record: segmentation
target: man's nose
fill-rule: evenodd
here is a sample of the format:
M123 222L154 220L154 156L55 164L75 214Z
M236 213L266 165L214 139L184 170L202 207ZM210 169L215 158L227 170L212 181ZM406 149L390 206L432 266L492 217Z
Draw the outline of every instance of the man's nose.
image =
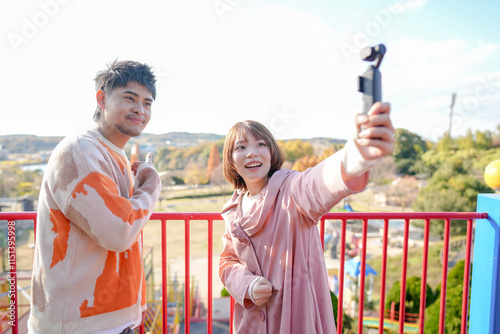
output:
M140 103L139 103L134 106L133 111L138 114L141 115L145 114L145 107Z

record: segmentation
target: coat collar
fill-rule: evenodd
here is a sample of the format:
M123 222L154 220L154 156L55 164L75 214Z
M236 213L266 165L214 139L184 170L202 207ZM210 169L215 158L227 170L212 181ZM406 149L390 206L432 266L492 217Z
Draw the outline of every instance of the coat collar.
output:
M256 201L254 206L243 216L241 216L241 198L245 193L241 190L235 190L231 198L222 209L221 214L226 222L232 225L230 229L233 236L237 238L241 241L255 234L263 227L269 216L280 191L286 178L287 178L296 171L284 170L277 170L269 180L268 184L264 187L260 193L260 198Z

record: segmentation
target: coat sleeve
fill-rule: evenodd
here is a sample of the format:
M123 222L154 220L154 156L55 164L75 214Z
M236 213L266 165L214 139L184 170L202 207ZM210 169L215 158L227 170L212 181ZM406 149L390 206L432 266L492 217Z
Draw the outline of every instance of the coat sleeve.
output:
M102 247L111 251L122 252L130 248L147 222L154 208L161 189L161 181L153 167L147 164L141 164L137 172L137 181L129 198L122 195L114 178L119 177L129 177L130 171L121 171L114 167L111 161L96 149L90 149L83 153L81 147L77 146L62 153L60 159L65 162L60 164L62 169L57 173L65 173L76 174L74 180L68 185L63 185L55 178L53 189L55 199L64 216L83 230ZM64 187L68 187L67 191L58 191Z
M291 197L294 202L302 213L314 224L325 214L329 212L340 200L349 195L363 190L368 181L368 172L364 173L350 180L347 184L342 177L342 162L345 158L346 151L343 149L324 160L314 167L310 168L294 177L291 183L290 188Z
M226 227L226 232L222 235L223 249L219 258L219 277L229 293L232 295L236 302L248 309L255 307L254 303L248 299L245 299L245 295L251 283L257 276L247 269L238 256L234 247L233 239Z

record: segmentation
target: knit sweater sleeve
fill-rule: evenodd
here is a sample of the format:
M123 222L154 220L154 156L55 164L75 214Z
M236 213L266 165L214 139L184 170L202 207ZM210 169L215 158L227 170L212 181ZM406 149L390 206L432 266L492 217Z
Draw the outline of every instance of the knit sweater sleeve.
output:
M96 143L92 141L79 140L78 144L66 150L60 156L60 164L62 169L58 175L73 175L74 179L66 180L67 184L61 184L62 180L56 178L54 186L55 190L65 187L67 191L54 191L54 198L65 217L85 231L97 244L106 249L117 252L122 252L129 248L135 241L151 215L159 195L161 185L160 178L152 166L144 163L139 168L136 173L135 186L131 187L134 180L131 174L130 165L126 157L100 141Z

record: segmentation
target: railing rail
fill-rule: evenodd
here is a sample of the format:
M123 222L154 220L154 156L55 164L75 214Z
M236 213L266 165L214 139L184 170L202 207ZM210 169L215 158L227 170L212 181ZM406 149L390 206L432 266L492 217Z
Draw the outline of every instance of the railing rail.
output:
M361 262L359 281L360 291L365 291L366 257L369 220L383 220L383 235L379 315L379 333L383 334L386 285L387 258L389 223L393 220L403 220L404 224L400 298L399 319L399 333L404 333L407 264L410 223L413 220L424 220L422 272L419 323L419 333L423 333L425 321L425 309L427 274L427 267L430 227L430 221L434 219L444 220L445 224L443 251L442 284L440 300L441 305L440 312L439 333L444 333L446 298L446 285L448 266L447 260L449 248L450 226L453 220L467 220L467 226L462 315L462 334L466 333L467 329L471 252L473 233L473 220L478 219L484 219L488 217L486 212L465 212L459 213L449 212L405 213L370 213L349 212L345 213L329 213L322 217L319 226L319 233L324 236L326 220L341 220L339 286L337 324L337 331L342 334L345 262L345 258L347 222L351 220L361 220L362 231ZM208 261L207 300L207 333L212 334L213 295L212 290L213 226L214 222L222 220L220 213L165 213L157 212L152 214L150 220L161 220L162 291L162 313L163 333L166 333L168 302L167 290L165 286L167 279L167 256L168 252L166 227L169 221L184 221L185 280L184 285L184 333L190 333L190 311L190 222L195 221L206 221L208 225L207 233L208 245L207 253ZM0 221L4 220L8 222L9 233L12 229L15 236L15 220L33 220L36 228L36 212L0 212ZM358 333L362 333L364 312L364 293L359 293ZM13 262L9 254L10 275L9 279L16 280L15 240L9 239L12 243ZM11 332L17 333L18 326L17 305L17 288L12 290L12 298L14 302L15 322ZM232 334L232 324L233 304L231 304L230 330Z

